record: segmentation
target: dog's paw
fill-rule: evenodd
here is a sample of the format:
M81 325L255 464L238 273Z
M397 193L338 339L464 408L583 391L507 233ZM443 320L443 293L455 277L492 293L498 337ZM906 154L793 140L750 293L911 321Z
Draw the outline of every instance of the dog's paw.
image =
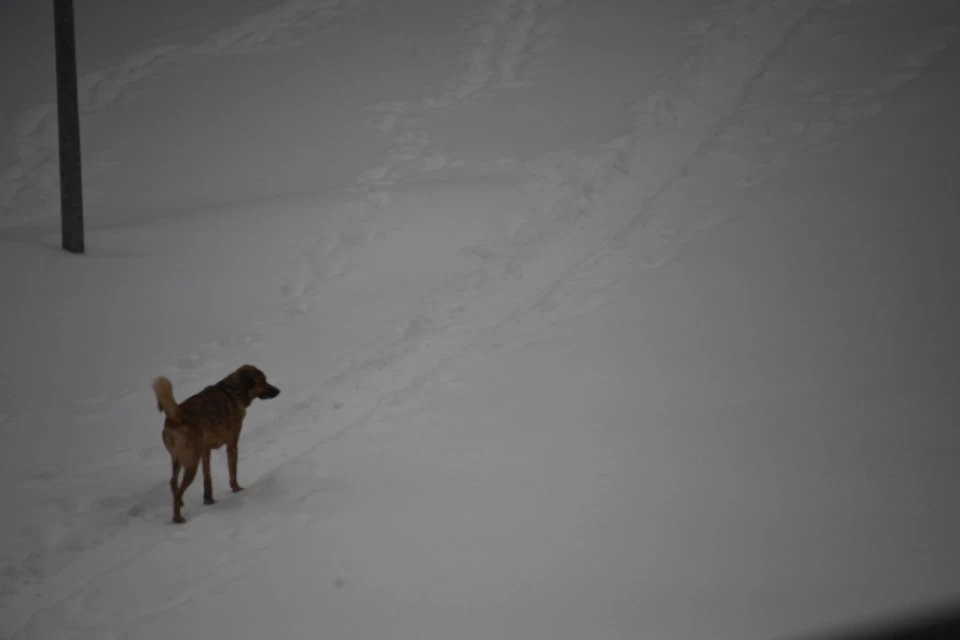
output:
M182 524L186 522L185 518L180 515L178 515L173 517L173 522L177 524Z
M234 493L244 491L244 487L241 486L237 484L233 486L232 485L232 490Z
M207 505L212 505L216 503L217 501L211 496L205 496L203 500L204 504Z

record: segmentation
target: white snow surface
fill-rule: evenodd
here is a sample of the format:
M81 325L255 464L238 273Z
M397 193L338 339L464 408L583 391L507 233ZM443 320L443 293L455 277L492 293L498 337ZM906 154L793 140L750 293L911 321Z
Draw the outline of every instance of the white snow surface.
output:
M960 2L953 0L267 0L76 3L87 251L81 256L61 252L51 3L7 0L0 7L0 300L3 353L0 363L0 638L273 638L750 640L818 631L960 598L960 340L960 250ZM230 494L223 452L213 455L215 505L203 506L199 479L186 494L185 525L171 523L170 469L150 380L166 374L181 400L246 363L258 365L283 393L249 408L240 445L240 494Z

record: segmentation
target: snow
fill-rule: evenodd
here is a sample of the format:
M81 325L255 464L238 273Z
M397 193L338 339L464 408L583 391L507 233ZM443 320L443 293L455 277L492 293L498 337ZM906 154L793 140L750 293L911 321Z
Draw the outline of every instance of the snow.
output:
M157 638L184 633L242 638L767 638L813 632L940 604L960 596L960 556L957 304L960 149L960 3L948 0L725 0L638 3L627 0L244 1L207 7L179 0L157 8L105 0L77 5L88 253L60 252L50 6L13 0L0 9L3 97L0 101L0 320L5 338L0 368L0 509L0 638ZM186 493L185 526L170 523L169 466L150 382L166 374L182 399L246 363L257 364L284 393L250 408L240 446L241 495L227 491L225 455L213 456L215 506L203 506L198 484Z

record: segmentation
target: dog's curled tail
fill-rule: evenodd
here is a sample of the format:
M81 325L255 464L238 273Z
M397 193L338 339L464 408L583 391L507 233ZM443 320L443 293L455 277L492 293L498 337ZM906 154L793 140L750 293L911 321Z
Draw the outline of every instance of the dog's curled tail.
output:
M181 417L180 408L175 399L173 394L172 385L168 378L162 376L156 378L153 383L153 389L156 395L158 410L163 412L170 421L181 422Z

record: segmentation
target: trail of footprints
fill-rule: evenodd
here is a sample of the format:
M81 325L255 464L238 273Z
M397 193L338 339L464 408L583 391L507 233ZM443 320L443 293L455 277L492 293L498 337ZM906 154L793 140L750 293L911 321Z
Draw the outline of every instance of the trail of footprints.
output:
M875 49L863 54L854 23L815 19L803 24L777 58L770 63L739 109L686 167L685 175L713 176L711 180L687 187L682 206L670 207L670 215L643 220L631 243L614 239L607 248L562 281L534 312L521 317L510 328L520 343L531 338L556 318L590 311L606 301L605 291L624 267L624 260L644 259L631 268L657 268L669 261L678 245L726 220L699 196L722 197L724 192L754 187L787 167L787 161L801 153L828 153L842 144L842 133L862 121L882 113L889 96L933 67L943 54L959 44L960 24L947 23L934 32L916 30L906 42L870 42ZM678 114L671 93L656 92L636 107L638 115L655 127L673 126ZM822 11L842 11L855 3L851 0L822 4ZM691 26L691 32L707 32L712 25L707 20ZM494 335L489 344L499 349L501 339Z
M916 33L905 51L888 43L862 43L851 35L852 28L840 21L835 24L815 23L802 30L785 54L803 65L803 73L791 73L789 68L766 73L738 116L719 132L702 162L715 163L718 170L725 166L745 175L735 184L736 188L750 188L759 184L780 170L788 160L803 152L828 153L841 145L840 135L859 122L882 113L889 96L924 73L945 50L956 45L960 24L947 24L931 37L929 33ZM852 3L848 1L827 3L827 10L840 11Z
M462 52L463 73L449 79L444 90L438 95L425 96L417 101L393 100L370 106L372 126L390 136L392 143L383 163L358 177L354 189L363 192L375 192L417 175L439 171L451 162L447 156L435 148L423 123L424 117L434 110L448 108L471 98L490 88L514 87L520 85L524 64L547 48L553 40L547 21L551 11L562 4L563 0L497 0L481 8L477 16L467 28L464 40L467 44Z
M546 21L551 11L565 0L497 0L482 6L466 28L462 58L463 72L449 80L441 93L414 100L388 100L368 107L370 125L391 138L391 143L381 163L358 176L348 190L366 196L368 209L356 222L359 236L348 241L336 233L319 234L315 245L304 253L296 277L283 285L283 292L288 301L286 312L288 316L304 315L313 309L317 286L328 278L342 275L349 267L352 250L377 234L377 219L391 201L387 191L392 185L459 164L434 145L425 123L430 112L450 107L476 96L486 89L517 86L525 61L543 51L553 40Z

